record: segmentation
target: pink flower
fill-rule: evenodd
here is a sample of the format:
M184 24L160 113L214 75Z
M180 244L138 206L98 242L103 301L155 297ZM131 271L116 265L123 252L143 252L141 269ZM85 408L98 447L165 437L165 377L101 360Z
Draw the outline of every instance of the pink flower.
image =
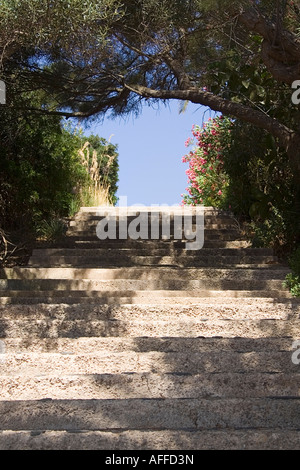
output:
M218 195L222 196L221 195L223 194L221 190L219 190Z

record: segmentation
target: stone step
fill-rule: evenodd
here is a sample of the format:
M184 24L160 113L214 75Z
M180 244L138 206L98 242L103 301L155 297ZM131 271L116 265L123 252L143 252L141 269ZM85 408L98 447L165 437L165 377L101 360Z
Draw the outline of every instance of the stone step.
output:
M59 337L53 338L37 337L37 338L29 336L12 338L7 336L2 340L5 344L6 352L14 354L21 353L54 353L64 355L77 354L93 354L95 351L103 353L149 352L198 354L218 351L220 355L224 352L250 353L255 352L259 353L286 352L292 355L292 344L294 340L293 336L287 336L285 332L279 335L277 331L273 331L276 336L268 336L263 334L255 338L249 336L239 337L240 336L232 337L214 336L188 337L181 336L173 337L147 337L143 336L131 337L81 337L77 336L73 338L69 337ZM2 355L1 360L6 360Z
M198 431L186 430L152 430L148 431L128 430L116 432L110 431L83 431L78 432L68 431L46 431L42 430L28 431L0 431L0 450L102 450L109 451L124 450L130 451L133 456L133 449L137 451L143 450L156 451L163 449L182 451L182 449L194 451L199 450L292 450L299 448L300 431L294 430L285 430L281 428L266 429L262 427L254 430L241 430L229 428L225 430L202 430Z
M286 431L299 430L300 424L300 401L298 397L286 399L270 397L262 399L256 398L246 399L242 398L198 399L160 399L68 400L9 400L0 402L0 430L33 431L39 430L52 431L94 431L146 430L219 430L237 429L252 430L258 428L273 430L278 428Z
M106 217L109 218L113 217L123 221L127 219L131 221L142 215L142 218L157 221L168 220L172 221L187 218L185 219L194 222L204 219L204 223L221 223L239 225L239 223L231 214L222 214L204 213L204 215L200 212L196 213L196 212L173 211L146 211L122 210L116 209L113 211L108 211L85 213L79 213L67 222L74 224L83 222L94 223Z
M169 246L165 244L163 247L161 243L157 249L155 246L149 246L145 247L140 245L136 247L123 247L112 249L114 248L97 248L92 250L84 248L56 248L34 249L32 252L32 258L36 259L54 257L87 257L92 258L97 257L101 257L106 254L118 256L126 255L145 256L183 256L189 258L196 259L200 257L214 257L218 258L227 257L254 257L273 257L273 250L268 248L204 248L199 251L186 250L185 248L181 247L176 248L173 244Z
M111 215L106 217L106 216L78 218L71 220L68 225L72 228L74 227L83 229L90 228L96 228L99 222L105 219L110 220L115 220L117 224L125 224L125 220L128 226L140 216L131 216ZM157 215L149 214L148 217L143 215L143 219L149 223L154 225L158 224L161 230L162 223L169 223L173 227L175 223L180 223L184 228L184 223L195 225L200 223L201 219L195 216L190 216L186 217L179 215L175 216L171 215L164 216L159 214ZM204 226L208 229L239 229L240 227L237 221L231 218L220 218L204 217Z
M300 316L300 300L281 302L269 302L265 299L251 301L243 299L236 306L232 299L224 299L220 301L205 298L199 303L192 302L188 305L165 304L151 305L100 305L96 302L86 305L76 304L71 306L58 304L51 305L43 304L5 307L0 305L0 321L5 323L23 320L35 321L40 320L60 320L67 321L84 320L88 322L98 320L118 320L127 321L136 320L159 321L172 319L177 320L222 320L297 320Z
M204 234L204 240L236 241L246 239L238 230L228 229L221 229L217 230L209 229L205 229ZM79 230L73 227L68 229L66 234L68 238L72 241L91 241L98 238L97 234L95 229ZM178 240L178 237L174 237L174 233L171 231L163 237L160 233L156 238L159 239L165 238L167 241L172 240ZM147 238L143 234L142 238L151 240L155 242L155 238L156 237L152 236L149 229L147 233ZM183 233L179 240L189 240L187 234ZM117 231L115 236L118 240L120 237ZM193 234L195 234L195 230L193 228ZM190 231L188 236L191 236ZM114 242L114 239L110 240Z
M99 247L92 249L76 247L78 248L40 248L32 250L32 259L67 256L68 257L98 257L111 256L120 257L124 256L149 257L161 257L165 256L183 258L187 258L193 261L200 258L209 259L235 258L240 259L247 258L251 259L276 258L271 249L257 248L217 248L213 249L204 247L200 250L188 250L184 247L177 247L172 244L163 246L160 244L157 248L155 245L146 247L139 245L132 245L126 246L125 244L114 248L108 247Z
M153 305L158 304L163 304L167 305L172 304L184 305L192 302L199 303L204 298L225 299L260 299L272 299L276 301L281 301L287 299L291 299L292 295L286 290L269 290L217 290L179 291L168 290L168 291L125 291L120 292L104 291L91 291L88 293L85 291L75 291L67 292L63 290L47 291L16 291L0 290L0 305L21 304L53 304L57 303L69 305L76 304L89 304L97 300L98 305L105 304L111 305L116 304L120 305L127 304L149 304Z
M119 337L123 336L132 337L191 337L195 338L200 336L211 337L219 336L228 338L237 336L257 338L270 336L275 337L282 335L298 338L300 324L299 320L261 319L252 320L248 319L238 319L233 321L229 319L217 320L182 318L172 322L171 318L164 320L155 320L148 319L138 320L134 319L122 320L115 319L109 320L95 320L88 322L84 320L66 320L62 319L52 320L37 320L33 323L32 319L26 320L0 321L0 337L5 339L6 337L15 338L57 338L64 337L68 338L85 337Z
M1 340L5 343L7 351L12 353L27 352L53 352L63 354L75 353L89 354L98 351L120 352L131 351L150 352L148 351L171 352L208 352L212 350L246 352L257 351L255 352L292 351L291 341L293 342L293 335L283 334L280 336L275 330L272 335L268 336L264 335L253 338L245 336L226 337L221 335L213 336L193 336L189 337L181 336L163 336L159 337L155 336L118 337L114 336L110 337L93 336L85 337L65 337L49 338L41 336L37 338L11 337L5 337Z
M232 372L242 374L255 373L263 373L267 374L282 373L299 374L299 366L292 363L292 351L274 352L249 352L245 353L232 351L212 351L198 353L194 352L192 356L189 352L143 352L129 351L117 353L102 351L88 354L54 353L11 353L7 352L1 362L0 376L14 377L19 376L25 377L54 376L93 374L127 374L144 373L167 374L200 374L205 373L216 374ZM2 392L0 392L0 399L2 399Z
M74 222L93 222L98 221L104 218L115 218L123 221L127 218L130 222L138 217L140 217L144 219L162 221L168 220L172 221L182 219L191 220L195 222L200 220L203 218L206 223L233 223L236 225L240 225L237 219L231 214L227 213L217 213L197 211L186 211L185 209L160 211L160 210L138 210L114 208L113 210L104 211L82 212L77 213L72 219L69 219L69 223Z
M181 255L163 256L139 256L132 253L121 253L107 252L106 254L91 257L81 256L53 256L50 258L46 256L34 256L30 258L29 266L36 267L82 267L110 267L114 266L123 267L143 266L147 267L154 266L205 267L233 267L241 265L248 268L252 265L263 267L278 264L277 258L273 256L226 256L201 256L201 253L196 257Z
M53 400L116 399L159 398L163 399L174 398L239 398L300 397L300 373L242 373L236 372L188 374L172 373L165 374L149 373L137 373L128 374L103 374L99 373L82 375L78 373L73 375L62 374L30 377L22 375L13 377L0 375L0 400L39 400L51 398Z
M235 268L194 268L150 267L146 270L144 267L114 268L62 268L58 267L52 268L19 267L13 268L4 268L0 270L0 285L4 288L8 285L7 282L14 281L17 283L31 281L46 281L77 282L86 282L87 280L98 281L124 281L124 286L126 281L139 283L143 281L152 281L181 282L188 281L195 282L195 286L206 280L213 282L232 281L251 281L255 282L279 280L280 282L284 280L286 275L291 271L283 266L271 266L263 270L255 267L247 268L243 268L243 266Z
M147 213L156 212L164 213L168 214L173 213L182 213L183 209L187 214L194 214L203 212L207 216L222 216L233 217L232 212L214 208L201 206L196 207L168 206L138 206L134 206L112 207L82 207L78 212L75 217L78 217L82 215L91 215L114 214L117 212L122 213L135 214L138 212L142 213L147 212Z
M88 250L105 249L105 250L112 249L139 249L142 247L147 249L157 249L161 247L165 249L185 249L187 252L192 250L186 250L186 242L179 240L133 240L129 239L125 240L101 240L91 237L91 240L82 240L71 237L66 237L58 242L53 242L49 243L45 242L36 242L36 249L42 249L49 248L54 249L58 248L63 249L84 249ZM230 248L234 249L239 248L249 248L252 244L246 240L235 240L231 241L217 240L205 240L203 249L208 248L212 249L215 248Z
M93 220L74 220L69 223L69 231L71 232L74 230L85 232L86 231L90 232L95 231L100 221L105 219L105 217L100 217ZM205 230L239 230L239 226L235 222L231 220L227 221L217 221L205 220L204 223ZM150 215L148 219L149 227L151 229L151 222L155 228L157 224L161 234L162 232L162 223L164 219L157 219ZM137 218L133 217L128 217L124 218L118 217L116 220L117 228L121 222L125 227L125 219L127 223L127 227ZM175 230L174 229L174 223L181 224L184 220L179 219L179 221L175 219L175 221L171 219L167 226L171 226L171 231ZM195 231L198 222L196 220L192 219L192 227ZM185 228L183 223L182 230ZM189 220L187 223L191 223Z
M131 279L117 279L113 280L91 279L76 280L62 279L0 279L0 291L2 295L9 291L31 291L36 293L38 291L52 291L79 292L86 292L90 293L99 291L104 293L108 291L115 292L120 296L120 291L130 292L133 297L136 291L155 291L159 290L184 291L189 290L196 293L200 291L215 290L226 290L241 291L245 290L252 291L264 290L277 291L284 290L283 285L283 280L273 279L270 274L268 278L263 277L256 279L243 278L239 279L234 278L214 279L207 277L203 279L183 280L174 279L166 280L147 279L143 280Z

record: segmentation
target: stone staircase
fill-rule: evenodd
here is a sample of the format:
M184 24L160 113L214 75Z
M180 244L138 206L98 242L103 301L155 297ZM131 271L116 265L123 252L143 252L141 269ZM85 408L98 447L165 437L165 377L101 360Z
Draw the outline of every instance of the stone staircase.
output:
M231 214L205 208L205 247L198 251L185 250L185 240L98 240L95 227L105 215L96 208L82 208L71 223L65 241L51 248L34 250L28 267L1 269L0 290L0 435L0 449L192 450L209 449L298 449L300 441L300 366L292 363L292 343L300 337L300 301L292 298L282 285L288 268L280 265L270 250L249 248ZM117 216L117 208L106 209L111 216ZM128 223L135 217L130 214Z

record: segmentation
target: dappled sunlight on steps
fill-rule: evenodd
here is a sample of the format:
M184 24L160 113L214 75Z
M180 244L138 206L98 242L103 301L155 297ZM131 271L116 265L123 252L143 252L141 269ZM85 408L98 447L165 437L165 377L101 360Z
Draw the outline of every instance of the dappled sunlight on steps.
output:
M292 363L293 342L299 338L300 324L300 301L292 297L282 284L288 269L280 264L270 249L253 249L230 214L207 208L205 212L205 247L198 251L185 251L185 240L99 240L96 235L96 226L100 219L99 208L82 208L70 224L67 238L59 245L34 250L28 267L0 269L0 339L6 350L0 357L0 449L171 449L299 449L300 427L300 379L299 366ZM117 209L108 208L110 215L117 215ZM128 223L135 217L132 211Z

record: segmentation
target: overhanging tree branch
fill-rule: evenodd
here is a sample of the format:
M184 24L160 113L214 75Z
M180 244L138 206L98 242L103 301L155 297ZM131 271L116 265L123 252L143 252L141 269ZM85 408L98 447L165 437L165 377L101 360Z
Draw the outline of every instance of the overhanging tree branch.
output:
M289 84L298 79L300 75L300 42L299 37L291 32L284 29L282 25L282 7L278 5L281 1L277 1L277 22L274 23L267 19L258 9L252 8L242 11L238 17L239 21L249 32L258 34L263 38L262 53L262 59L265 65L277 81Z
M165 100L174 99L187 101L209 107L211 109L242 120L255 125L260 128L266 130L278 140L278 144L289 151L294 139L300 140L300 136L294 131L275 119L261 112L240 103L236 103L207 92L194 88L187 90L156 90L140 85L130 85L126 84L125 87L132 92L144 97ZM299 170L300 168L300 160L299 162Z

